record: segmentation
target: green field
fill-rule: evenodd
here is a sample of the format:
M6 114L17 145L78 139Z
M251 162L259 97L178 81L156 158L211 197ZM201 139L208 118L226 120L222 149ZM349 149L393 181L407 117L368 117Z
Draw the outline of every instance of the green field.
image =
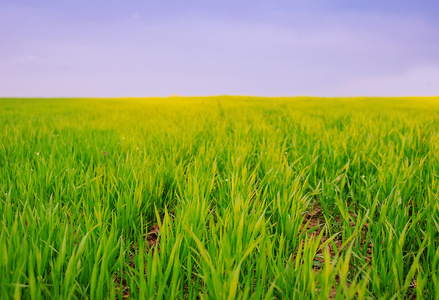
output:
M121 99L0 99L0 299L291 299L439 299L439 98L365 98L343 99L225 97Z

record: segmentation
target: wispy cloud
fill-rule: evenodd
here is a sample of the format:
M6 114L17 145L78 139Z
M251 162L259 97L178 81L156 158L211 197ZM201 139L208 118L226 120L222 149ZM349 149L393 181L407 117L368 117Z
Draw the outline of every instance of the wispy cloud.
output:
M364 77L360 77L347 80L337 87L333 89L333 94L343 96L353 96L357 95L366 96L424 96L439 95L439 66L429 65L424 66L416 66L402 73L384 76Z
M33 54L27 54L29 55L25 55L17 57L11 57L0 60L0 63L6 65L10 65L12 66L17 65L37 63L43 62L46 60L45 59L37 55Z

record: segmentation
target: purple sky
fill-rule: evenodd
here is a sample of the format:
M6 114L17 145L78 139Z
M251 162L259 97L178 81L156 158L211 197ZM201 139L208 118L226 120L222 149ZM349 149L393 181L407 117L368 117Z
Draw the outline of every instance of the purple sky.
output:
M287 95L346 96L380 96L439 95L439 0L431 0L196 0L0 0L0 97L101 97L191 95L206 95L229 94L275 96Z

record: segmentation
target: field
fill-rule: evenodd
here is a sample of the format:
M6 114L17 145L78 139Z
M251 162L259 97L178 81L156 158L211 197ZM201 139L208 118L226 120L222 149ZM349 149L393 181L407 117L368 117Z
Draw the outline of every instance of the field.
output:
M324 299L437 299L439 290L439 98L364 98L346 99L221 97L191 98L180 97L136 99L0 99L0 299L7 299Z

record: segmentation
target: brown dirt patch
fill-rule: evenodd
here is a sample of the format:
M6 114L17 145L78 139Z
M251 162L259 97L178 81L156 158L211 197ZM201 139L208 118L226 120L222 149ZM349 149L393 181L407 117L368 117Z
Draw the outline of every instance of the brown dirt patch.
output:
M306 232L309 237L317 238L325 228L326 221L322 210L318 204L314 204L311 211L310 211L305 214L304 223L301 229L301 232ZM323 248L318 251L316 256L314 259L316 263L313 268L314 272L319 272L324 266L325 262L323 256L323 251L327 248L329 252L331 259L335 258L336 254L334 247L334 244L338 251L340 251L343 244L343 242L340 237L336 237L333 241L333 243L330 243ZM333 285L330 292L329 296L330 300L336 298L337 294L335 285ZM324 233L320 241L320 245L322 245L330 238ZM335 277L337 286L340 282L338 275ZM338 222L340 222L340 218L338 216L334 219ZM353 226L356 224L351 224L349 225ZM312 231L312 229L316 229Z
M146 247L147 254L149 251L153 251L152 255L154 255L154 251L160 251L158 245L158 239L160 232L160 227L157 223L149 228L148 233L144 237L144 241L146 241L147 249ZM117 274L114 279L116 286L116 295L120 294L120 290L122 290L122 298L130 298L130 288L127 281L126 282L125 276L121 276L121 274ZM129 261L129 268L134 269L136 268L134 258L139 249L138 243L133 243L130 248L129 255L128 253ZM122 273L124 275L126 274L126 270L123 270ZM146 268L145 271L146 274Z
M316 238L325 228L326 221L325 220L324 215L321 209L318 204L314 204L314 205L311 211L305 214L304 223L302 227L301 232L306 231L308 236ZM329 248L329 252L331 257L335 257L335 252L332 243L330 243L325 247ZM342 245L342 240L335 238L334 242L338 250ZM323 244L330 238L324 234L323 235L320 243ZM323 264L324 262L323 258L317 255L316 260ZM323 254L324 249L320 249L317 254ZM315 269L320 269L320 267L316 266ZM316 228L314 231L310 232L310 230Z

